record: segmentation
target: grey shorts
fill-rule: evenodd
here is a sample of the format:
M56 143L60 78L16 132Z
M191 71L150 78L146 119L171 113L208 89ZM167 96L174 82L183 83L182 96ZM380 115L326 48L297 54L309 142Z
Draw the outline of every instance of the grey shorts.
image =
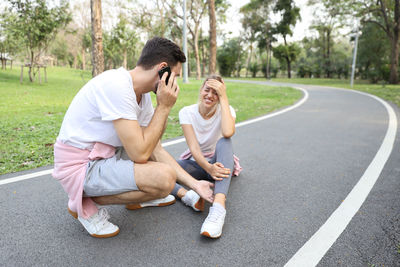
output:
M88 165L84 182L84 196L89 197L112 195L123 193L125 192L138 190L134 177L134 163L130 160L123 147L118 147L113 157L106 159L95 160L88 163Z

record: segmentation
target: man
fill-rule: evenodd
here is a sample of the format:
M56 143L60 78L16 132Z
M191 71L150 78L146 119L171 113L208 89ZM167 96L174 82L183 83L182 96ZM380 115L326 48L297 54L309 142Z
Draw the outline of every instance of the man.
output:
M176 78L186 57L177 45L167 39L156 37L147 42L134 69L128 71L123 68L107 71L90 80L76 95L67 111L54 147L54 158L55 164L53 176L58 179L69 196L68 211L81 222L90 235L97 237L110 237L119 234L119 228L108 221L109 215L104 208L97 209L97 205L126 204L128 209L135 209L147 206L165 206L175 202L174 196L169 195L177 181L196 191L201 197L211 202L213 197L211 188L213 184L203 181L197 181L181 168L168 152L162 148L160 140L165 129L168 115L178 96L179 88ZM167 72L160 79L158 71L167 66L173 71L166 85ZM150 91L156 92L157 106L153 109L150 96Z

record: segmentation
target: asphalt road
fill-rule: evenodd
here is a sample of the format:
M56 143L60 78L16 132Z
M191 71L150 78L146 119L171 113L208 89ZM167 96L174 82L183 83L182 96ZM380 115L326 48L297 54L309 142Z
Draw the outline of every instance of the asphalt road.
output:
M60 185L49 175L0 186L0 266L161 266L283 266L310 238L339 206L362 176L382 144L388 125L388 114L382 104L367 96L348 91L301 85L309 94L308 100L298 108L274 117L238 128L233 140L235 153L239 156L244 170L240 176L232 178L227 205L227 215L222 237L216 241L199 236L200 227L208 212L196 213L179 202L171 206L130 211L121 206L110 206L111 221L120 227L121 233L114 238L98 239L90 237L79 223L67 213L67 197ZM375 185L361 208L344 231L320 261L318 266L400 266L400 190L400 135L398 131L392 153ZM176 158L186 147L184 142L166 148ZM0 175L0 181L16 175ZM399 110L392 105L399 119Z

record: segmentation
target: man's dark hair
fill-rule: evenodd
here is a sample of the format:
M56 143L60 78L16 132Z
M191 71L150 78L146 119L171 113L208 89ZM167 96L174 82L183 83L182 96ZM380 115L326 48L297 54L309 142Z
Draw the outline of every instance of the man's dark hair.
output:
M149 40L148 40L143 49L140 57L137 63L137 66L140 66L147 70L151 68L155 65L162 62L166 62L169 66L173 67L179 62L183 63L187 61L185 55L179 47L173 42L165 38L155 37Z

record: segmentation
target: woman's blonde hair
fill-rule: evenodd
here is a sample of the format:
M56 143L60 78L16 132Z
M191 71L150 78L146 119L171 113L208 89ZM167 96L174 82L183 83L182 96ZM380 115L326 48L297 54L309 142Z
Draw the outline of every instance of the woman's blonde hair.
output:
M201 101L201 91L204 87L207 81L210 80L216 80L222 83L223 83L222 77L220 75L216 74L209 74L211 75L207 76L202 85L200 88L199 93L199 97L198 102L200 105ZM210 115L215 113L219 105L219 99L218 102L206 115L206 117L209 117Z

